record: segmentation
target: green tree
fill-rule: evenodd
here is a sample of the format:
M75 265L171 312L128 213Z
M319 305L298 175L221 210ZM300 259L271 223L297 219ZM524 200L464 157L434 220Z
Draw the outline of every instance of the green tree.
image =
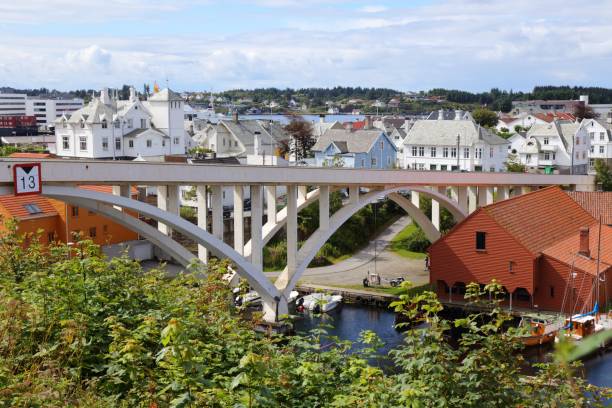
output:
M512 153L508 155L508 158L505 163L507 172L511 172L523 173L527 170L526 169L525 165L521 163L518 155L513 153Z
M475 122L485 127L495 127L498 122L497 114L489 109L483 108L476 108L472 113L472 117L474 118Z
M290 116L291 120L284 128L286 132L288 132L291 137L290 152L295 155L297 162L310 156L310 150L315 142L313 135L313 130L311 124L303 119L301 116Z
M609 165L607 165L605 161L601 159L597 159L595 163L596 183L601 184L604 191L612 191L612 170Z

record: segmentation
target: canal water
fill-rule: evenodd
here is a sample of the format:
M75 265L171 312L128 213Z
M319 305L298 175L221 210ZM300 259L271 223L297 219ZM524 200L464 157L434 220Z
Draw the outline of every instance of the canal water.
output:
M306 315L302 318L295 321L294 328L299 333L306 333L312 329L318 328L324 325L329 327L324 327L330 336L336 336L342 340L357 342L360 334L364 330L370 330L376 333L385 344L379 353L382 357L388 355L389 351L397 347L402 343L403 335L394 328L394 313L383 308L354 304L343 304L342 306L328 314L324 314L320 316ZM612 387L612 352L583 361L587 380L592 384L599 386ZM545 360L547 351L535 349L524 357L529 361L535 362ZM330 341L323 340L322 345L330 344Z

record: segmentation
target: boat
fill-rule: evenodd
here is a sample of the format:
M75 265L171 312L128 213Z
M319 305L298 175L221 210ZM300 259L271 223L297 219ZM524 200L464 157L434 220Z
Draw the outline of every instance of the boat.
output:
M241 306L243 305L251 307L258 307L262 305L262 299L258 292L252 290L244 295L240 295L236 296L235 301L236 306ZM288 299L288 303L294 302L299 296L299 292L295 291L291 291ZM238 291L235 288L234 293L238 293Z
M322 312L327 313L333 310L342 304L343 297L340 295L330 295L323 293L314 293L298 299L296 303L297 306L306 310L318 313Z
M554 341L557 335L559 328L559 324L554 324L538 316L524 315L519 323L519 327L525 327L529 330L528 334L519 337L519 339L525 347L531 347L538 346L550 343Z

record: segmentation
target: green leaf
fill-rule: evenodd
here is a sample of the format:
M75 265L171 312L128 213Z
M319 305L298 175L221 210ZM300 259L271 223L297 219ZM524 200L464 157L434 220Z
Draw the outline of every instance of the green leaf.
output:
M597 349L602 345L612 340L612 330L606 330L585 338L577 344L575 348L569 353L568 357L568 361L574 361L579 359L591 353Z

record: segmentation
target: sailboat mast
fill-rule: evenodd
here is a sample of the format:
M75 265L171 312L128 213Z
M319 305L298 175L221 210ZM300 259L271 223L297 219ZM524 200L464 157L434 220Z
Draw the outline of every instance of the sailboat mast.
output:
M598 306L598 310L595 314L596 320L598 320L599 314L599 306L598 304L600 299L599 295L600 285L600 263L601 247L602 225L602 220L601 215L599 221L598 244L597 264L596 269L596 282L595 297L595 301Z

